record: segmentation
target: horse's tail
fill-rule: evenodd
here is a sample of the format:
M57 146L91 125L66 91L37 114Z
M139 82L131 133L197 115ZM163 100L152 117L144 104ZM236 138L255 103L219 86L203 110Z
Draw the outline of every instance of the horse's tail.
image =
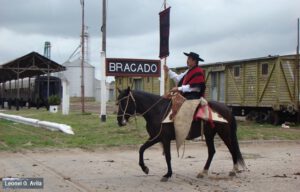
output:
M241 153L240 150L238 141L237 136L237 125L235 117L232 114L231 127L231 144L233 149L233 153L236 155L237 159L237 163L241 165L243 167L245 167L245 163Z

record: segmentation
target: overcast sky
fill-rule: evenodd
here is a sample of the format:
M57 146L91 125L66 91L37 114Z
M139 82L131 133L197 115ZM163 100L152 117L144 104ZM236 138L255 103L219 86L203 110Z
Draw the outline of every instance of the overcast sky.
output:
M167 64L172 67L186 66L186 57L181 53L193 51L199 53L206 63L275 55L294 54L297 46L297 20L299 16L300 0L295 0L167 0L168 4L171 8L170 53ZM51 59L59 63L65 62L80 43L81 19L81 9L80 0L1 0L0 13L0 64L4 63L33 51L43 54L45 41L50 41L52 46L51 53ZM107 57L158 59L159 53L159 18L158 14L162 9L163 0L108 0L107 29ZM96 65L100 63L101 37L100 29L102 21L102 0L85 0L86 24L89 28L90 40L90 63Z

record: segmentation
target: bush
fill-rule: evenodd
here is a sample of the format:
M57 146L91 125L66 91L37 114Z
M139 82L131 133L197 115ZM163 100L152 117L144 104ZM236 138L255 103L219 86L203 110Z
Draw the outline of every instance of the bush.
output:
M51 105L60 105L61 101L61 98L57 95L52 95L50 96L49 96L48 100L48 104Z

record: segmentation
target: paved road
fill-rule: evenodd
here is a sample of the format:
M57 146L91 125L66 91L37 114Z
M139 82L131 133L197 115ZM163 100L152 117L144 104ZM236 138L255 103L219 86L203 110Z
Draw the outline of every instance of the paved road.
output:
M174 175L170 181L166 183L160 182L160 178L166 171L166 165L159 144L153 147L145 153L145 162L150 169L149 175L144 175L138 165L138 149L135 147L130 148L98 149L95 151L86 151L79 149L68 149L24 151L15 153L11 152L0 152L0 178L7 177L40 177L44 178L44 189L35 191L68 191L72 192L77 191L87 192L94 191L126 191L130 192L147 191L210 191L214 192L223 191L233 192L238 191L263 191L294 192L299 191L300 187L300 142L278 142L264 143L241 143L241 149L247 165L247 170L243 171L233 178L228 176L229 171L233 168L230 156L223 144L217 145L216 154L211 167L210 174L208 177L201 179L196 178L197 173L201 170L207 157L206 146L202 143L187 144L184 158L178 158L175 146L172 146L172 159ZM0 190L2 192L2 184Z

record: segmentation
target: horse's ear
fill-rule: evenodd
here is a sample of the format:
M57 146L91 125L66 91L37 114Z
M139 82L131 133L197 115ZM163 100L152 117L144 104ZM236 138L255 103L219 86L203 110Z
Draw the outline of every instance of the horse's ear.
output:
M125 94L128 95L130 93L131 89L128 85L128 88L124 90Z
M134 86L134 82L133 80L130 87L133 88Z
M119 87L117 87L117 90L120 95L121 91Z

